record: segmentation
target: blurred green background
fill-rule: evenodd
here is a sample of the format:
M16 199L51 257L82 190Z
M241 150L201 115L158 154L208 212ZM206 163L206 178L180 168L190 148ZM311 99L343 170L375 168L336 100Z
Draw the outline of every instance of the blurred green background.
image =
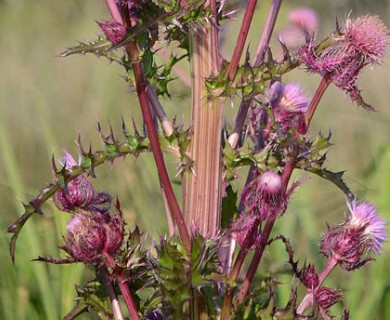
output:
M80 266L48 266L31 260L40 255L60 255L58 248L68 216L57 211L51 201L44 208L44 216L31 219L24 228L17 244L15 264L12 268L8 252L9 235L5 234L6 227L22 213L21 201L29 201L53 178L50 167L51 154L60 157L63 147L76 156L77 152L75 141L80 129L84 146L101 147L97 131L97 117L106 131L110 121L119 135L121 116L129 121L132 114L142 129L137 101L123 79L125 75L121 67L90 55L61 59L57 55L65 48L76 44L77 40L95 39L99 31L95 21L109 19L104 1L80 0L57 1L51 0L0 0L0 228L0 319L60 319L72 308L75 299L74 283L82 283L86 276ZM377 108L379 112L368 113L353 106L344 94L332 86L327 92L313 121L312 134L331 131L334 146L329 153L328 168L335 171L347 170L345 179L359 199L363 198L374 203L384 218L390 221L390 92L389 88L390 53L384 65L364 72L360 80L365 99ZM155 167L149 155L142 155L140 159L127 158L97 169L98 179L94 180L95 187L118 196L130 227L137 223L155 237L166 230ZM289 237L300 258L320 266L325 262L317 251L320 234L326 230L325 222L336 223L342 220L347 209L344 195L332 185L314 177L302 185L293 195L288 212L279 222L277 231ZM390 271L389 246L385 245L384 254L365 268L348 274L335 272L328 284L344 289L346 305L351 311L351 319L390 319ZM370 13L377 14L390 26L390 4L386 1L343 1L323 1L315 5L320 17L322 35L334 30L335 16L341 21L352 11L353 16ZM177 81L171 85L172 101L164 99L163 103L170 115L186 116L188 123L189 104L188 89ZM255 50L270 1L261 1L250 36L250 50ZM279 245L273 245L266 261L267 270L276 272L282 269L287 257ZM312 96L320 79L298 70L288 76L288 80L301 82L307 94ZM229 58L237 34L240 17L225 27L229 35L224 41L224 57ZM278 30L284 26L287 13L292 8L304 5L311 5L309 1L291 1L284 4L278 23ZM291 276L280 276L287 285L281 286L278 294L281 304L288 299ZM174 158L166 157L173 178L175 171ZM227 106L227 124L233 119L234 110Z

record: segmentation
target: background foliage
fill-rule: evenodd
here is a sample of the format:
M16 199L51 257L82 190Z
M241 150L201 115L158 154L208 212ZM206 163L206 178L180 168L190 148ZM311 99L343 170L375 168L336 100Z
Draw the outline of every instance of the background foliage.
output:
M119 131L121 116L129 120L131 114L136 118L141 129L138 104L123 80L121 68L104 60L99 61L93 56L62 58L55 57L66 47L73 45L77 39L94 39L99 29L93 21L107 19L108 14L103 1L70 0L66 1L40 0L1 0L0 5L0 207L0 255L0 319L58 319L70 310L75 296L74 284L88 278L88 272L83 274L81 266L52 266L30 261L39 255L58 254L57 244L63 240L59 236L69 218L66 214L54 214L56 209L51 202L44 208L45 216L28 222L19 239L15 267L11 266L8 250L9 237L5 233L6 226L17 218L21 211L21 201L29 201L39 189L52 180L50 158L53 153L58 157L65 146L71 153L76 154L75 140L80 129L84 144L99 147L96 116L107 130L109 121ZM359 197L375 203L383 217L390 221L390 97L387 80L390 70L390 55L383 66L373 71L366 70L360 80L365 99L378 108L379 113L368 113L353 106L342 92L331 87L327 92L312 123L312 133L333 131L332 141L335 145L329 155L329 168L335 171L347 169L345 180ZM155 236L166 230L155 167L149 155L142 155L142 159L127 158L98 169L94 186L118 195L127 221L132 221ZM294 194L289 210L277 226L290 240L299 255L320 266L322 258L318 253L319 234L326 230L325 222L339 222L346 208L343 194L330 184L313 177ZM375 309L377 319L390 319L390 270L389 245L385 246L385 256L360 271L339 278L335 275L331 279L344 289L352 319L370 319ZM334 16L338 16L340 20L347 16L352 8L354 16L367 13L379 14L386 24L390 26L390 4L385 1L376 1L373 9L370 1L322 1L318 6L322 35L334 29ZM180 118L189 113L189 89L178 81L171 84L172 101L164 100L167 112ZM268 259L268 269L280 274L280 279L290 285L291 275L283 275L287 258L283 248L275 243L266 257L277 256L278 259ZM308 94L314 91L320 79L298 70L289 75L289 81L300 81ZM224 54L230 56L239 21L230 21L222 35ZM270 1L261 2L251 33L251 43L256 43L259 36ZM302 5L301 1L285 2L278 22L281 29L289 9ZM281 285L277 295L281 302L288 299L289 291ZM173 177L175 171L174 158L166 157ZM232 119L232 110L228 106L226 117L228 124Z

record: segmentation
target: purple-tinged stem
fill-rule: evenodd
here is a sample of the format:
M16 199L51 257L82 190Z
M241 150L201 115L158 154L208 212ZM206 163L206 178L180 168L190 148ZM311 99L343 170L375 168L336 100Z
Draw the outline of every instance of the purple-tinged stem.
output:
M187 252L191 252L191 240L180 209L170 181L161 150L149 103L149 98L147 92L147 84L145 80L140 60L138 47L136 41L132 40L126 47L126 50L131 60L136 85L136 89L144 121L146 126L151 147L157 168L162 187L166 195L166 199L171 209L174 218L177 224L179 232ZM115 21L125 25L119 9L114 0L106 0L106 3L111 14Z
M118 284L121 291L127 307L129 311L131 319L134 320L140 320L140 318L130 291L128 286L126 277L122 274L121 273L118 277Z
M281 6L282 0L273 0L270 8L266 23L265 24L263 31L257 50L255 57L254 65L256 66L260 65L264 58L265 53L269 46L269 42L274 29L277 17Z
M178 227L179 232L187 252L191 252L191 240L179 206L171 184L167 170L164 161L152 115L149 104L149 98L147 94L147 84L145 81L141 63L139 59L139 51L135 41L131 41L128 47L128 52L132 62L132 67L136 84L136 89L144 121L146 126L151 147L156 163L158 173L173 215Z
M308 291L297 309L297 314L302 315L313 303L313 297L315 290L319 288L324 280L325 280L330 273L335 267L338 264L339 260L337 256L338 255L333 254L331 258L328 260L327 264L324 269L319 276L319 283L317 287L313 290L312 289L308 289Z
M123 21L120 11L117 4L115 0L105 0L107 6L114 21L123 25L124 24Z
M257 50L254 61L254 66L259 66L263 60L265 53L268 48L270 39L274 28L281 4L282 0L273 0L271 6L261 37ZM251 105L251 100L243 100L240 105L231 134L228 139L229 142L232 148L235 149L237 145L241 131L245 122L247 115L249 109Z
M257 0L249 0L247 4L246 11L245 11L238 37L232 57L229 67L226 74L226 78L231 80L234 78L244 47L247 37L252 20L255 9L256 8Z
M101 267L100 269L100 273L103 277L104 281L106 284L108 294L111 302L111 306L115 320L123 320L125 319L122 312L118 298L116 294L107 269L106 267Z
M331 81L327 75L325 75L322 79L312 99L305 116L306 128L308 128L310 124L311 120L324 93L328 87L331 82Z
M150 103L161 124L162 128L164 132L167 137L171 136L173 132L173 126L171 122L167 116L157 97L155 89L148 82L147 87L147 92Z

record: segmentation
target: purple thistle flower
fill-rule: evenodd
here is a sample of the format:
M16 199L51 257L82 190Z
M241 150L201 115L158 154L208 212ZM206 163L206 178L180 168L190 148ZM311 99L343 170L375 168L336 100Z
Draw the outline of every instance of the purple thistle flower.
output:
M370 204L366 202L358 204L354 201L348 205L350 211L350 215L347 221L335 227L329 227L327 233L323 238L321 242L321 253L328 257L332 256L337 260L341 267L348 271L356 269L364 265L373 259L369 258L363 258L364 254L368 251L378 254L381 252L382 243L386 240L385 224L383 220L378 216L374 207Z
M328 77L335 85L345 91L355 103L369 110L374 109L366 103L365 103L356 84L361 69L368 64L378 64L382 62L384 57L387 46L390 41L389 31L386 26L382 23L378 17L370 16L365 16L354 20L348 19L346 23L345 34L338 31L317 46L314 43L314 36L298 50L298 55L309 71Z
M282 130L287 131L294 127L298 134L304 134L307 130L304 116L308 108L309 103L308 99L304 94L300 85L292 83L282 84L279 82L275 82L270 88L269 93L272 99L271 101L276 121L281 124Z
M267 171L257 175L250 184L245 187L242 194L242 199L243 203L247 209L249 215L257 216L260 220L264 221L271 216L284 213L286 209L287 198L281 178L279 175L271 171Z
M300 28L306 33L311 33L315 32L318 28L318 17L315 11L312 9L308 7L301 7L290 11L288 15L288 20L294 25Z
M65 237L65 246L62 247L66 252L78 261L86 263L92 263L97 262L106 255L111 256L115 255L121 246L124 238L124 222L121 216L117 215L112 215L107 212L79 212L72 217L68 223L66 228L68 233Z
M279 32L277 36L279 41L286 45L287 47L291 47L296 48L304 44L308 34L314 34L318 27L318 17L315 11L307 7L303 7L292 10L288 15L289 25L284 28Z
M118 44L119 43L123 40L124 40L126 33L126 27L121 24L117 22L104 21L98 23L104 33L110 42L114 45Z
M383 242L386 240L387 236L386 231L386 227L384 222L379 216L376 211L375 207L371 204L367 202L357 203L355 200L351 203L347 203L350 212L350 216L347 222L351 227L358 228L364 228L364 233L367 249L371 251L376 254L380 254L381 252Z
M358 17L356 20L348 19L346 23L345 33L345 37L356 52L359 55L364 59L364 63L369 63L378 64L382 62L384 58L386 50L390 40L389 31L380 19L376 16L366 16L362 17Z

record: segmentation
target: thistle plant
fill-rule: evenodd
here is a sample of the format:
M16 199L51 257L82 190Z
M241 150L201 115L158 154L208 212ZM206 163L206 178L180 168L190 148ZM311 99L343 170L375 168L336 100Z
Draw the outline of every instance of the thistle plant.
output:
M293 10L289 16L290 26L277 34L278 44L273 48L270 43L281 4L280 0L273 0L253 61L244 53L248 32L254 17L257 1L248 0L232 57L221 56L218 34L228 19L237 14L233 4L226 1L171 0L157 1L105 0L111 20L97 22L101 34L97 39L80 43L64 51L61 56L92 54L122 65L128 85L138 97L143 123L122 119L122 138L117 138L111 125L107 135L97 123L103 147L97 150L85 149L78 136L78 162L66 151L58 160L53 156L54 181L24 206L26 212L7 229L12 235L10 246L11 257L15 260L16 240L25 223L51 198L59 210L70 216L62 242L57 245L65 252L62 257L38 257L36 261L55 264L81 263L94 270L95 279L77 287L78 302L64 319L73 319L82 313L94 312L100 319L269 319L332 319L335 315L330 307L342 301L342 288L324 287L324 282L335 268L348 272L363 267L381 254L387 228L373 204L356 198L339 174L326 170L326 159L331 137L310 132L310 124L326 90L332 83L346 93L355 104L371 111L375 109L363 99L357 84L359 74L365 66L381 64L390 40L390 32L377 16L349 17L341 24L337 22L334 31L322 40L317 39L318 22L315 12L308 8ZM302 170L332 182L347 198L348 216L336 226L326 226L318 249L325 259L325 269L295 257L293 246L285 236L272 234L274 227L288 212L289 200L305 181L292 179L294 170ZM159 179L165 212L155 212L167 217L168 232L153 240L146 230L132 229L126 223L119 200L104 191L96 191L93 181L97 176L97 167L127 156L141 157L150 151L153 155ZM168 89L183 62L187 62L191 71L191 114L188 127L167 116L161 97L174 98ZM265 272L263 258L266 248L279 240L284 244L293 280L288 305L280 305L276 298L278 276L268 273L266 278L255 277L258 270ZM296 68L320 75L322 79L311 100L302 85L285 81L285 74ZM182 188L181 195L175 195L163 153L174 154ZM237 114L233 123L224 125L224 107L230 103ZM338 317L345 320L350 318L346 308ZM133 123L130 134L128 122Z

